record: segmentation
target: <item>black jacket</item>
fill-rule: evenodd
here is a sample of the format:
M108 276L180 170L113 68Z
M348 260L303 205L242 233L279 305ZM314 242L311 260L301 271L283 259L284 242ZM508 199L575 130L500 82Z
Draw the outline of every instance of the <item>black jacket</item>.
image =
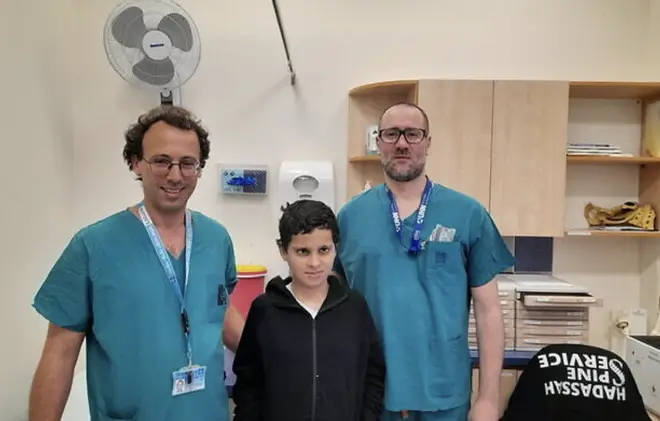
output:
M588 345L558 344L544 347L530 361L520 377L508 403L508 407L499 421L650 421L637 385L627 364L619 356L608 350Z
M377 421L383 410L385 367L383 352L366 301L358 292L349 289L332 275L329 280L329 293L315 319L301 307L286 286L292 280L276 277L267 284L265 293L256 298L252 303L234 360L233 370L236 375L233 397L236 405L234 421Z

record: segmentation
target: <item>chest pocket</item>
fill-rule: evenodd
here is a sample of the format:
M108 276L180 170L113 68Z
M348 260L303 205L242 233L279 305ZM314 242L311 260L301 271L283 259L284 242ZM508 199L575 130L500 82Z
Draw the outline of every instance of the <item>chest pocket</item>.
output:
M435 279L448 277L455 278L466 278L465 261L463 254L461 242L449 242L431 241L426 243L425 249L423 252L424 256L421 260L423 265L422 270L427 278L431 281Z
M466 267L461 242L439 242L427 242L420 260L419 274L424 286L432 300L435 314L437 314L444 325L445 339L457 338L463 334L461 321L467 317L468 310L467 306L468 286Z

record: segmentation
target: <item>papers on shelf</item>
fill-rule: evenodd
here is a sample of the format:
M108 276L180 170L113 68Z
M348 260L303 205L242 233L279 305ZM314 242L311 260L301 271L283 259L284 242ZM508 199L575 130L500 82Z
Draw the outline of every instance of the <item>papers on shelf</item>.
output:
M631 154L625 154L621 151L620 147L607 144L595 143L587 144L567 143L567 155L578 156L634 156Z

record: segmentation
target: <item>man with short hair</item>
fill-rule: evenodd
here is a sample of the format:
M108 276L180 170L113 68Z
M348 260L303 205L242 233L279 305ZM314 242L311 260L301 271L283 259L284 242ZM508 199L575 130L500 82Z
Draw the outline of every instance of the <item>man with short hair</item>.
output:
M377 140L385 177L385 184L374 187L353 198L339 211L338 218L341 233L336 270L367 299L383 342L387 366L387 376L384 421L407 419L411 421L465 421L469 418L474 421L496 421L498 417L498 389L503 357L504 331L495 276L513 264L513 258L486 209L474 199L428 179L425 173L426 158L431 144L428 116L420 107L410 102L390 106L381 116ZM470 410L471 363L468 345L469 306L471 297L474 302L480 358L480 377L479 392L474 405Z
M223 336L228 347L235 351L243 324L239 313L227 305L237 279L232 239L223 225L200 213L186 208L209 155L210 145L207 132L192 114L180 107L159 107L141 116L125 133L124 160L143 186L144 196L142 201L81 229L75 234L50 272L34 299L34 307L49 323L45 346L31 387L29 421L59 421L67 401L75 366L83 340L87 339L87 379L91 421L131 420L136 421L225 421L230 419L224 375Z

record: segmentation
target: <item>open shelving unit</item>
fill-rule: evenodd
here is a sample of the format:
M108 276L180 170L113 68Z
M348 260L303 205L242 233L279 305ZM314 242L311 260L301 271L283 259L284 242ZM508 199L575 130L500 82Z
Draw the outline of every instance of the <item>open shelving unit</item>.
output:
M600 82L570 82L569 98L595 100L634 100L641 108L639 125L641 126L641 133L639 141L639 147L634 156L585 156L567 155L568 168L574 165L588 165L608 167L630 166L639 168L638 189L639 193L637 199L640 204L651 204L656 212L660 213L660 157L649 156L645 148L646 127L648 115L647 106L660 100L660 83L650 83ZM660 231L608 231L584 228L567 229L566 235L573 236L613 237L660 238ZM660 225L656 219L656 228Z
M650 203L658 215L660 211L660 160L656 144L653 148L657 150L653 153L647 151L649 136L658 136L660 112L657 108L660 100L660 83L633 83L573 82L570 88L571 97L579 100L584 99L595 109L603 105L613 111L615 103L626 104L633 113L605 112L611 121L598 121L608 129L615 131L614 137L620 137L622 144L626 138L635 141L628 144L632 157L599 157L567 156L567 171L575 171L572 175L583 176L590 182L601 180L600 187L608 183L616 184L619 178L626 178L618 187L631 188L636 185L637 195L629 194L631 199L635 197L641 205ZM630 250L630 246L637 247L638 260L629 263L639 266L638 302L639 308L646 310L648 319L647 329L650 329L658 316L660 291L660 231L606 231L579 228L567 230L566 236L587 236L595 239L608 239L613 241L610 247ZM625 284L620 286L615 282L611 286L616 285L622 295L629 289ZM623 192L618 191L611 196L620 198ZM579 178L570 180L574 183L583 184ZM660 223L656 214L656 230ZM625 126L621 132L617 131L621 126ZM635 131L630 131L629 127L635 127ZM630 285L633 291L638 287ZM618 129L614 123L620 123ZM635 279L629 276L623 279ZM652 143L659 142L657 138ZM583 247L590 247L584 243ZM604 246L600 244L594 247Z

